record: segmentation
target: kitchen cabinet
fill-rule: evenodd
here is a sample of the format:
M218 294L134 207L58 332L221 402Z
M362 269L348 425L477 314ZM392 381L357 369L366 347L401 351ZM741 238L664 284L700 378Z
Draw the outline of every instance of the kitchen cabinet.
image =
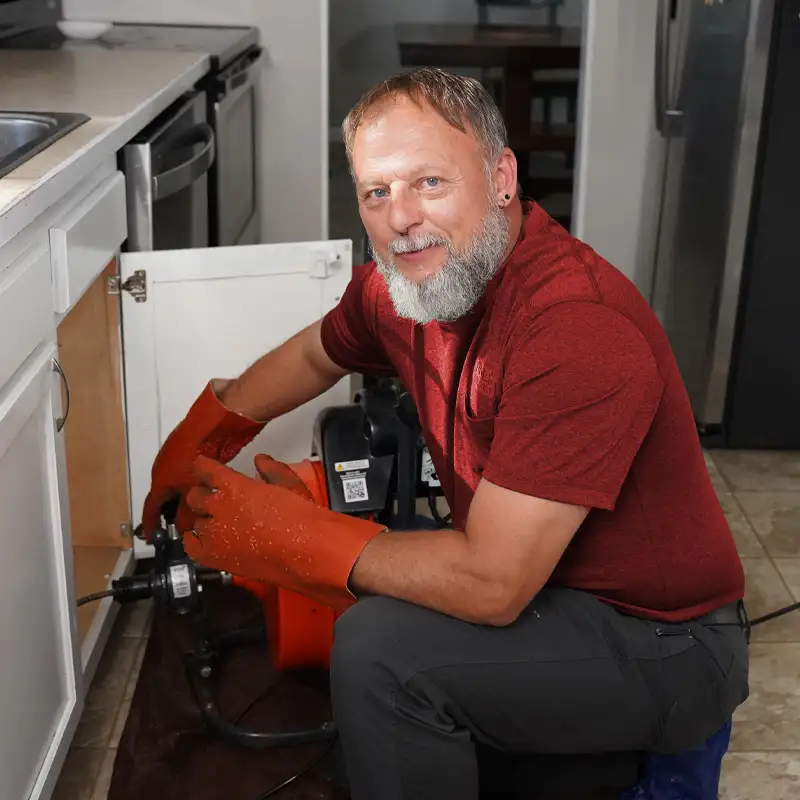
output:
M2 659L0 666L0 797L46 800L52 791L98 662L119 607L109 598L77 607L77 598L110 588L112 581L128 573L153 550L132 535L148 490L153 460L163 442L211 377L235 377L260 356L335 307L353 273L350 241L325 241L137 253L124 252L125 225L122 180L113 163L107 163L0 251L0 486L5 572L0 588ZM269 425L232 465L253 476L253 455L261 450L288 462L310 456L315 417L323 407L352 401L351 381L345 378L325 394Z
M109 295L108 286L117 274L118 260L115 256L93 280L77 302L62 319L57 329L58 357L63 376L62 392L65 411L63 430L65 456L64 479L70 526L70 541L76 596L80 597L107 589L111 580L129 572L133 565L130 531L130 498L128 482L122 370L122 346L118 298ZM85 605L76 611L76 632L83 672L90 681L117 608L110 599Z
M112 579L131 571L134 559L152 556L152 548L132 535L150 484L150 470L160 446L212 377L235 377L259 357L335 307L352 274L352 254L350 241L315 242L126 253L112 260L58 326L59 359L69 388L69 413L65 427L66 469L77 597L108 588ZM270 424L231 464L246 474L254 475L253 458L256 452L268 452L281 460L294 461L310 456L314 419L323 407L352 401L349 379L343 379L326 393ZM77 610L77 632L85 674L91 675L102 648L115 607L110 599Z
M2 513L3 578L0 582L0 640L4 646L0 667L0 798L43 798L49 774L60 767L65 742L69 741L82 707L82 676L77 649L68 526L64 524L60 465L63 461L63 443L57 429L61 403L53 370L56 350L52 342L44 342L0 395L0 506Z
M160 446L211 378L236 377L256 359L332 309L340 298L352 274L352 251L350 241L311 242L129 253L122 253L120 278L131 498L135 516L139 513L150 485L150 469ZM297 461L310 455L314 419L321 408L352 401L349 379L343 379L324 394L270 424L231 464L246 474L255 475L252 460L255 452L267 452L284 461ZM136 556L149 555L152 549L135 539Z

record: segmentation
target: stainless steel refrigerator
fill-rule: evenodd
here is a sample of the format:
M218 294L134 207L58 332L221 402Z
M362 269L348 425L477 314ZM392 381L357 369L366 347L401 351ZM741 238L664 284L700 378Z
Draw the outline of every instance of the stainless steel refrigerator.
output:
M800 72L800 0L660 0L656 46L655 123L666 145L655 260L649 299L668 335L692 403L700 432L718 443L734 447L800 448L800 249L794 243L800 233L800 101L797 89Z

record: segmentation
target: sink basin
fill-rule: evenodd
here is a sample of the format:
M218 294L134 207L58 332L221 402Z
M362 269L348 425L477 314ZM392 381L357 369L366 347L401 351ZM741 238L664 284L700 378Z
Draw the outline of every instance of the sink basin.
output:
M0 178L17 168L22 164L82 124L89 120L88 115L76 113L24 112L0 111Z

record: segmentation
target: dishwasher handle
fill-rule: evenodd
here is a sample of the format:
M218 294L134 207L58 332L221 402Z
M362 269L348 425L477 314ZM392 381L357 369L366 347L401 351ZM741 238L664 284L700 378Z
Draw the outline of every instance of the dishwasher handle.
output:
M194 145L203 144L202 149L188 160L172 168L159 173L153 176L152 183L153 200L157 201L165 198L189 186L209 170L215 159L215 140L214 131L208 123L202 122L194 126L170 142L170 147L183 149Z

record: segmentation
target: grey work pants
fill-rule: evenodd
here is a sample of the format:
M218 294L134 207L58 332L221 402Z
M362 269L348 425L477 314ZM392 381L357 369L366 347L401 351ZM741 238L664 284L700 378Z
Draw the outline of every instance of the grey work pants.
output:
M331 668L331 688L335 721L338 725L352 800L478 800L478 744L509 753L574 754L628 751L678 752L696 745L720 728L748 695L748 650L745 632L740 627L654 623L625 615L587 594L569 589L545 588L514 625L500 628L470 624L417 606L382 597L364 598L337 621Z

